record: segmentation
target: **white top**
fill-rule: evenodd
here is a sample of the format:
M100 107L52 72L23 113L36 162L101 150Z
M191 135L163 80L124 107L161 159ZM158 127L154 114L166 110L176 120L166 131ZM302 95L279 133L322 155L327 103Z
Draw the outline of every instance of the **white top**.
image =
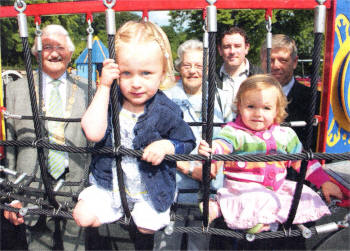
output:
M239 88L242 82L248 77L249 71L249 66L250 68L249 62L246 58L245 61L245 69L238 76L233 78L228 74L224 68L224 64L221 66L220 71L220 75L224 77L222 78L223 82L223 86L222 90L226 93L228 99L227 102L233 104L234 104L235 99Z
M293 86L295 82L294 76L287 85L283 86L282 87L283 92L287 97L289 93Z
M121 165L123 170L126 193L130 201L142 200L143 199L147 200L148 198L145 184L142 182L141 173L140 173L137 159L133 156L123 155L122 158ZM134 129L137 122L138 118L141 114L135 114L129 111L122 108L119 114L120 126L120 135L121 145L129 149L133 149L133 139L135 138ZM120 195L119 191L117 175L116 170L116 162L114 161L112 166L113 182L113 190L114 206L119 207L120 199ZM114 142L114 137L112 134L112 138Z

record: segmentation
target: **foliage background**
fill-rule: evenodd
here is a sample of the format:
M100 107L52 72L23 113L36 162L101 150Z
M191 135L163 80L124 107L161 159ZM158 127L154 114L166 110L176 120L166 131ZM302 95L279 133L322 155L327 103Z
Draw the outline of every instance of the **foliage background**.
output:
M313 39L313 10L274 10L272 20L272 33L283 33L293 38L297 43L300 59L309 59L312 57ZM253 64L260 64L259 54L260 46L266 35L265 10L226 10L218 10L217 20L218 32L220 32L228 27L233 25L238 26L246 30L251 45L248 57ZM204 23L201 11L196 10L192 11L169 11L170 25L162 27L168 36L172 47L173 57L175 60L177 47L187 39L195 38L202 40ZM18 33L18 26L16 18L0 18L1 38L1 53L3 69L10 68L20 69L23 68L22 43ZM62 15L58 16L41 16L41 27L51 23L61 24L67 29L71 36L76 47L72 62L76 59L86 46L87 26L85 15ZM92 26L96 35L107 45L107 38L105 24L105 17L104 13L94 13ZM130 12L120 12L116 14L116 28L126 21L140 18L137 14ZM28 17L29 44L32 45L34 40L35 30L34 18ZM57 2L57 1L26 0L26 4L36 3ZM1 5L13 5L14 0L1 0ZM311 64L305 64L305 73L310 72ZM218 67L221 63L221 60L218 56L217 61ZM297 71L301 76L301 63ZM35 58L32 64L36 64Z

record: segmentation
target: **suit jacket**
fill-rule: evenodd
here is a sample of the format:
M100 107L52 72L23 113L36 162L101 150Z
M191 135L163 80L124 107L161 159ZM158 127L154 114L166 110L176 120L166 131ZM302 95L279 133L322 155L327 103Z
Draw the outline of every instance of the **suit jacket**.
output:
M6 88L6 107L8 112L15 114L32 116L28 84L26 78L9 83ZM40 176L40 168L37 159L37 149L30 147L6 147L6 163L7 167L20 172L25 172L31 175L35 167L39 169L37 176ZM71 114L70 118L81 118L87 108L88 102L88 86L86 81L75 75L67 74L66 97L67 103L74 98L74 102L72 106ZM34 124L32 120L28 120L6 119L7 140L29 140L33 141L35 138ZM69 171L65 176L65 181L74 182L80 182L83 177L83 172L85 165L89 165L90 158L88 154L73 153L69 153ZM85 147L87 142L81 126L80 122L69 122L65 124L65 143L69 146L74 146ZM36 75L34 78L38 101L38 78ZM47 160L47 150L45 148L45 154ZM45 128L47 128L47 121L45 121Z
M309 114L309 104L311 101L311 88L308 87L295 80L295 82L287 97L289 103L287 108L288 116L285 121L289 122L290 121L306 121ZM307 134L306 127L296 127L293 128L296 132L299 138L305 147L305 145ZM317 139L317 127L314 127L313 134L313 138L311 146L312 150L315 151ZM318 91L317 95L316 106L315 114L318 114L319 110L320 102L320 94Z

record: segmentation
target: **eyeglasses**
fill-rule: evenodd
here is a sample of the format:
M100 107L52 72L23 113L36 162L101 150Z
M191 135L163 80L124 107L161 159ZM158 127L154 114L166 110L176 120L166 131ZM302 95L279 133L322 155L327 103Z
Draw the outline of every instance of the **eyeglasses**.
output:
M194 70L198 71L202 71L203 67L202 65L197 64L191 65L193 64L182 64L181 67L182 68L186 71L188 71L192 69L193 67L194 69Z
M44 45L43 48L44 51L47 51L52 52L54 50L59 52L63 52L66 48L62 46L56 46L48 45Z

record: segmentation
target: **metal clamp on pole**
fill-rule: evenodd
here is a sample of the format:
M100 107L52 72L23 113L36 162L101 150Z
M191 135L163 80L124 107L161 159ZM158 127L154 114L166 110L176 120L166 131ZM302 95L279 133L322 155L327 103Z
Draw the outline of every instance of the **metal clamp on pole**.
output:
M40 29L40 25L37 21L36 24L36 28L35 32L37 43L36 42L36 47L37 51L42 51L42 41L41 37L42 35L42 31Z
M14 7L19 13L17 16L18 23L19 27L19 31L20 37L28 37L27 20L26 15L23 13L26 8L26 6L25 2L21 0L17 0L14 5Z
M24 180L24 178L28 175L26 173L22 173L14 182L14 184L18 184Z
M105 12L106 12L106 26L107 34L110 35L115 35L116 33L115 16L115 11L111 8L115 5L116 1L117 0L114 0L109 3L106 3L109 1L105 0L104 0L104 4L107 8Z
M318 226L315 227L316 232L319 234L320 234L336 231L339 229L338 225L334 222L332 222L330 223Z
M298 224L297 226L301 232L303 237L306 239L307 239L311 238L312 234L312 231L308 228L305 226L301 224Z
M3 167L5 166L0 166L0 172L4 172L6 174L13 175L11 176L16 176L17 174L17 172L13 170Z
M267 33L266 36L266 67L267 73L271 73L271 58L272 40L272 24L271 17L272 13L271 9L267 9L266 12L265 16L266 22L265 20Z
M204 30L203 39L203 47L204 49L208 49L209 47L209 42L208 33L206 25L203 25L203 32ZM206 17L206 21L207 23L207 19Z
M217 1L215 0L211 0L213 1L208 0L207 1L209 4L210 5L206 7L207 13L207 19L206 17L207 24L206 24L208 32L217 32L217 9L215 5L213 4Z
M87 31L88 35L87 40L87 47L88 49L92 49L93 39L93 35L94 29L92 28L91 21L92 20L88 19L88 26Z
M59 180L53 190L54 192L58 192L64 184L64 179L59 179Z
M272 47L272 25L271 18L270 15L266 21L267 38L267 48L271 49Z
M291 127L305 127L306 126L306 122L304 121L291 121L290 123Z
M318 0L319 5L315 7L314 16L314 33L320 33L324 34L325 30L326 11L326 6L322 4L326 1L324 0Z

